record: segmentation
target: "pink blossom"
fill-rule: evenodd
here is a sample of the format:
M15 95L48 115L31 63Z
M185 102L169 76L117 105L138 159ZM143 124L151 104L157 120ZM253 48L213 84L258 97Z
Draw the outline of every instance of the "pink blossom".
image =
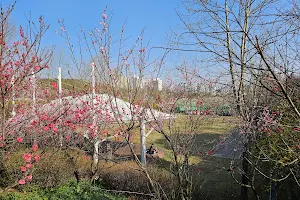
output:
M32 147L32 151L37 151L38 147L38 145L35 140L34 143Z
M28 181L32 180L32 175L28 175L27 178Z
M144 47L143 49L139 49L139 52L142 53L146 51L146 49Z
M34 72L36 72L41 69L40 66L34 66Z
M210 155L214 154L214 150L210 150L210 152L209 150L207 154Z
M20 36L23 37L24 37L24 32L22 27L20 27Z
M40 158L39 155L35 154L37 155L34 155L34 159L36 163Z
M24 179L21 179L21 181L20 179L18 183L21 185L24 185L26 182Z
M32 179L32 175L30 174L31 175L27 176L27 180L30 181Z
M43 115L39 118L42 120L48 120L48 116L47 115ZM48 90L47 89L47 91L48 91Z
M26 154L26 152L24 155L23 153L23 158L27 164L28 163L31 161L32 154L28 154L30 153Z
M28 164L30 163L26 164L26 168L30 169L32 166L32 164Z
M51 82L51 86L55 89L58 89L58 86L56 82Z
M28 169L26 167L22 166L20 168L22 172L24 172Z
M54 126L52 129L53 131L57 133L58 132L58 128Z
M38 124L37 120L33 120L32 123L32 125L37 125Z
M17 140L16 141L20 143L23 141L23 138L19 137L15 139Z
M23 46L26 46L28 44L27 40L24 40L22 43Z
M45 89L44 92L45 95L48 95L49 94L49 90Z
M66 140L69 141L70 141L70 136L66 136Z
M100 48L101 54L105 54L105 48L103 46Z
M42 129L45 131L48 131L49 129L49 127L48 126L44 126Z

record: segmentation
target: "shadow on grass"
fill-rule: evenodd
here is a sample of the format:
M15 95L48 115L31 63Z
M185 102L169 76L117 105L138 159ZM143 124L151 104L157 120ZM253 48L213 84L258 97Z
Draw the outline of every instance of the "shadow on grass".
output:
M212 155L207 155L207 152L213 149L215 145L220 142L220 134L203 133L201 134L196 134L191 156L191 160L198 158L200 162L196 164L191 164L190 169L191 169L193 184L193 199L212 199L216 200L231 199L240 199L240 186L233 179L228 171L231 159L215 157ZM161 138L155 140L155 144L166 151L164 157L156 160L151 160L150 164L153 164L161 168L168 169L172 166L172 153L168 144L165 139Z

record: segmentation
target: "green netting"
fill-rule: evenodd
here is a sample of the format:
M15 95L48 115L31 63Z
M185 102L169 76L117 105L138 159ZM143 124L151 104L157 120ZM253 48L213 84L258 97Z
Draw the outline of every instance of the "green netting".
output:
M231 115L231 107L226 105L220 105L216 107L214 106L203 105L197 106L195 102L187 102L189 103L178 102L177 106L176 111L181 113L184 112L193 112L197 111L201 113L209 111L210 112L215 112L215 114L224 116Z

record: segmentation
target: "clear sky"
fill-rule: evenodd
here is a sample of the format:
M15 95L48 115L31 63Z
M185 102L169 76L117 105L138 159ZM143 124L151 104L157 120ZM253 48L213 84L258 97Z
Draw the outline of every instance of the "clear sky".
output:
M145 28L144 37L144 41L150 42L150 46L161 46L166 44L166 34L171 29L175 29L180 22L178 17L176 14L175 9L180 9L180 0L126 0L54 0L18 0L14 11L12 15L13 22L18 25L27 23L26 16L31 15L32 20L38 20L39 16L42 15L45 21L50 24L50 28L44 38L44 45L55 45L59 49L65 48L63 39L59 35L55 34L55 29L59 29L59 26L57 22L58 19L64 19L67 30L71 38L76 38L78 33L80 32L80 25L86 30L94 29L95 27L99 27L99 23L102 19L102 12L107 5L108 9L108 12L112 12L111 32L118 36L122 26L126 20L125 34L135 40L140 34L142 29ZM8 0L3 0L1 4L5 6L12 3L14 1ZM154 56L158 56L162 52L158 50L153 52Z
M12 15L13 21L17 24L22 24L26 23L26 17L31 13L32 19L36 21L41 14L47 23L51 25L50 29L45 37L46 44L50 44L61 45L59 36L54 33L54 29L59 29L59 26L57 22L58 19L64 19L68 32L72 36L76 36L80 30L80 25L84 27L86 30L98 27L101 20L102 12L107 5L108 11L112 11L113 15L111 26L113 32L118 33L126 20L126 34L135 38L139 35L142 29L145 28L145 40L150 41L153 46L164 44L166 32L171 28L175 28L179 21L174 9L180 5L180 0L154 0L150 1L136 0L85 0L17 0L16 8ZM13 1L5 0L1 4L7 5Z

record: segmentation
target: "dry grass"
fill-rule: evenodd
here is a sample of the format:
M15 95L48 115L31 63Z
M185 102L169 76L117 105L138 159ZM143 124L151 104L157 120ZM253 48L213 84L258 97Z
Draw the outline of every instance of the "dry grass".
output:
M194 198L198 200L201 196L201 199L239 199L239 185L235 183L227 171L230 161L229 159L224 159L206 155L207 152L213 148L220 140L220 136L228 134L228 133L239 124L239 120L233 117L207 116L201 116L198 121L199 125L195 130L195 138L193 152L190 158L190 164L192 165L194 185ZM162 167L167 167L172 161L172 154L162 134L153 131L147 139L147 145L151 145L153 143L162 151L164 151L164 156L161 160ZM175 126L179 127L184 127L190 116L185 115L178 115L177 117ZM134 142L139 146L139 138L137 133ZM201 155L203 151L204 155Z

